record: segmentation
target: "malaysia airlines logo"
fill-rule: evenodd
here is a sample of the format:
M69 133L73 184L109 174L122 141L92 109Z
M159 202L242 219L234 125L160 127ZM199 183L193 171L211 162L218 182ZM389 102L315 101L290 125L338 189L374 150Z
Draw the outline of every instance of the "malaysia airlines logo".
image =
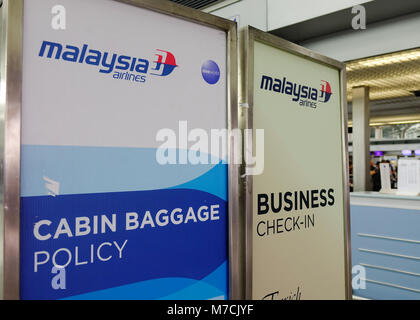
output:
M157 49L158 53L154 55L157 57L157 61L153 61L156 65L153 71L157 71L157 73L151 73L152 75L163 76L167 76L172 73L175 68L177 67L176 60L174 56L171 52L163 50Z
M47 41L43 41L38 56L46 58L94 66L98 68L99 73L112 74L113 79L130 81L140 83L144 83L147 79L147 75L159 76L164 77L170 75L177 66L176 61L174 54L168 51L157 49L157 60L152 62L148 59L114 53L112 54L108 52L90 48L87 43L82 46L66 45L59 43Z
M333 93L332 94L331 86L329 82L321 79L320 87L319 89L306 85L299 84L294 82L290 81L285 77L281 79L274 78L266 75L262 75L260 89L264 90L271 91L291 96L292 100L297 103L301 106L315 108L318 106L318 103L327 103L330 99Z
M332 94L331 87L330 83L326 81L322 80L321 81L321 91L320 100L318 101L326 103L327 102L330 100Z

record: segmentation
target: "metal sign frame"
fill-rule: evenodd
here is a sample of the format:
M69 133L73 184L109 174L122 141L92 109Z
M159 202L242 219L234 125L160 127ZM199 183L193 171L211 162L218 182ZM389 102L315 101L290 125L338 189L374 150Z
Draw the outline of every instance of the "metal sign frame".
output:
M0 293L3 289L3 299L20 299L20 173L21 151L22 70L23 50L23 10L25 0L4 0L2 5L1 56L0 116L4 119L4 128L0 127L1 134L4 134L4 152L0 155L4 157L3 178L0 182L4 188L4 202L0 210L0 216L4 216L4 231L0 244L4 246L3 256L4 260L3 275L0 268L0 274L3 278L3 288L0 281ZM112 0L120 3L142 8L224 31L226 32L227 54L227 126L229 130L238 128L237 101L237 26L235 22L221 18L171 2L162 0ZM241 299L241 280L239 276L239 251L237 247L237 242L239 229L238 218L238 195L239 167L230 160L235 158L238 147L231 138L228 144L228 183L229 187L228 196L228 208L229 294L229 299Z
M317 53L288 41L255 28L249 26L241 30L240 35L240 94L239 101L242 109L240 122L245 129L253 129L254 85L254 44L256 41L290 53L336 69L340 72L341 100L341 112L342 130L341 135L343 167L344 195L343 204L344 202L344 232L345 244L344 242L345 256L345 293L346 299L351 299L352 295L351 276L350 222L349 174L348 151L348 136L347 132L348 120L346 86L346 68L345 64ZM252 283L253 223L253 177L249 175L245 177L245 238L245 295L246 299L252 299Z

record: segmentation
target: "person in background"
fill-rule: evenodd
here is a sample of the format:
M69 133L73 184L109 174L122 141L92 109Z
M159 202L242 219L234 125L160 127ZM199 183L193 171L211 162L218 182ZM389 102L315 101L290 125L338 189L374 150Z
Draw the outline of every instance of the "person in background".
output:
M397 187L397 173L396 169L393 165L388 159L386 162L387 163L388 163L390 167L391 175L391 187L392 189L396 189Z
M380 161L376 163L376 166L372 160L371 161L370 172L372 179L372 190L375 191L380 191L381 187L380 177L379 166Z

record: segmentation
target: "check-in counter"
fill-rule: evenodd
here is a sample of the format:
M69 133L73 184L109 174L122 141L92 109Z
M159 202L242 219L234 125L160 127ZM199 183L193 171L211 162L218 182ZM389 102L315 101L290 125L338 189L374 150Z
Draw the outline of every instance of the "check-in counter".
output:
M351 196L351 232L352 262L353 266L359 265L365 267L365 289L353 289L354 296L371 299L420 299L420 197L406 196L401 196L393 194L384 194L376 192L353 192ZM361 274L355 267L353 276Z

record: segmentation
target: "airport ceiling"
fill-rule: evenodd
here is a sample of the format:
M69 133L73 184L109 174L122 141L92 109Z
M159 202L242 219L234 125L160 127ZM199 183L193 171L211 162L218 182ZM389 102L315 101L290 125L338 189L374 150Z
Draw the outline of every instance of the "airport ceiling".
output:
M420 95L420 48L415 49L366 58L360 59L353 61L347 62L347 80L348 100L351 100L351 88L359 86L370 86L370 100L377 100L390 99L402 97L412 97Z
M220 0L169 0L171 1L182 5L196 9L201 9L217 2L220 2Z
M392 99L404 97L414 97L416 91L420 96L420 49L414 49L405 51L351 61L347 63L347 84L348 100L351 101L351 87L360 86L370 86L370 100L374 101L379 100ZM197 9L202 9L210 5L222 1L220 0L169 0L171 1L186 6ZM418 1L406 2L412 6L414 2L419 5ZM414 9L410 7L407 9Z

